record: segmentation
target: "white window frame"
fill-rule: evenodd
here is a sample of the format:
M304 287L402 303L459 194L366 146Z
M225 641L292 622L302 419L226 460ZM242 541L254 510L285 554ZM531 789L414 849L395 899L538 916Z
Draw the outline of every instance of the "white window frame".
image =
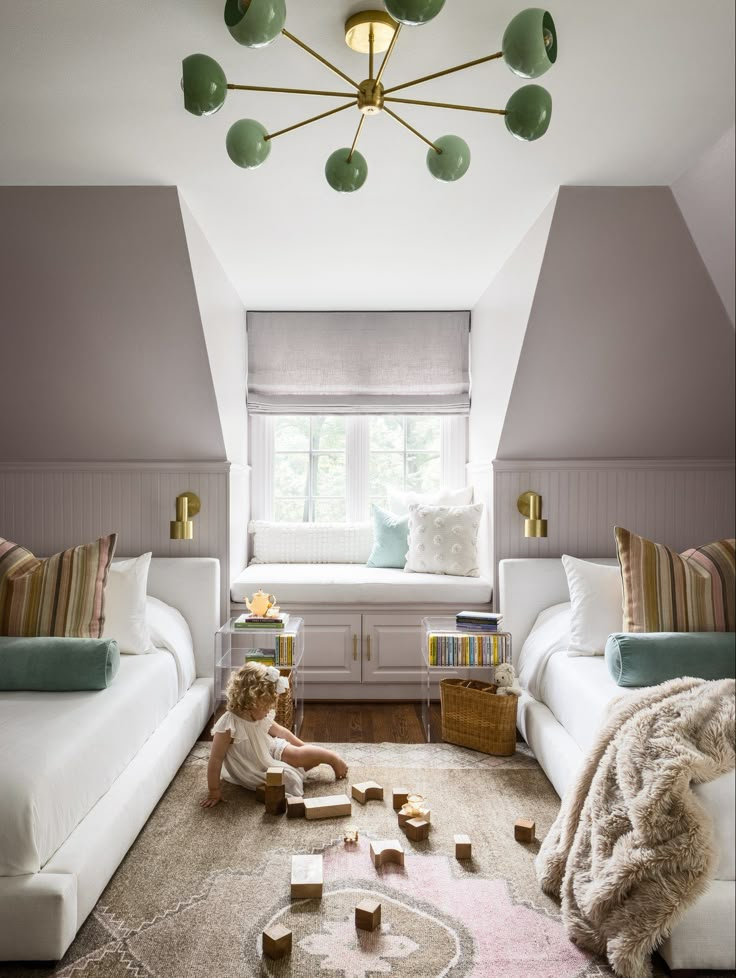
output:
M346 523L363 522L369 520L369 430L368 415L351 415L346 417ZM250 436L252 519L273 521L274 439L274 415L256 414L250 417ZM467 454L467 415L446 415L441 417L441 439L440 450L441 484L443 488L456 489L465 487Z

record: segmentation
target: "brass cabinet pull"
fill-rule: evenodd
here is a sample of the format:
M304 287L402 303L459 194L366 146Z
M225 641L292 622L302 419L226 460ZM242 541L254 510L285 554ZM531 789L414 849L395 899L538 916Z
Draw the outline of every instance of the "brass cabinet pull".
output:
M369 634L367 637L367 660L371 662L371 637Z
M358 638L357 633L353 633L353 660L357 662L358 654Z

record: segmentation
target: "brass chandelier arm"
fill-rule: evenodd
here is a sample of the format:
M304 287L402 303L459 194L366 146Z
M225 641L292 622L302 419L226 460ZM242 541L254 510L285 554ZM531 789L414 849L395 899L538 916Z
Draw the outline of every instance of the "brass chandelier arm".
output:
M387 49L380 67L375 81L376 85L381 81L382 76L396 44L401 31L402 25L403 24L399 23L395 32Z
M493 114L504 115L508 113L505 109L498 109L448 103L407 99L392 97L385 97L385 102L400 103L414 105L419 105L466 111Z
M281 33L290 40L296 44L325 66L346 81L357 90L359 87L357 83L340 69L315 51L310 47L284 28Z
M342 105L307 119L303 121L273 133L268 134L263 138L266 140L272 140L281 135L288 133L322 119L340 112L348 108L355 107L357 101L353 100Z
M352 160L357 144L359 138L364 124L367 117L366 115L361 115L361 118L347 158L348 163Z
M345 98L354 98L353 93L321 90L316 90L263 86L244 85L228 83L227 88L231 90L255 91L262 92L310 95Z
M369 79L373 79L374 65L374 49L375 37L372 24L371 26L369 36Z
M407 129L438 153L441 154L443 151L429 140L397 114L387 107L385 105L383 111L384 111L401 125Z
M421 77L393 87L385 90L385 95L453 73L461 71L502 57L504 52L499 52L450 68Z

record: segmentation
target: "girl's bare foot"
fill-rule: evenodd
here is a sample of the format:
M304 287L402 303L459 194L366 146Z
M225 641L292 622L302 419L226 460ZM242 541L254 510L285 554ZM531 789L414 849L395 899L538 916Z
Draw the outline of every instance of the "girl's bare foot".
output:
M337 781L346 778L348 771L348 765L338 756L332 765L335 775Z

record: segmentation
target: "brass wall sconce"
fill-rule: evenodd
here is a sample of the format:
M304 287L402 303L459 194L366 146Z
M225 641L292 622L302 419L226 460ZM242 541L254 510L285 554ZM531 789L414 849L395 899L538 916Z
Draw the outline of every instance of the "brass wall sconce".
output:
M200 511L201 505L200 498L194 493L188 491L176 496L176 519L170 522L170 538L176 540L193 540L193 519Z
M524 534L526 538L547 538L547 520L541 518L542 510L542 495L532 491L527 491L518 496L517 507L520 513L525 517Z

